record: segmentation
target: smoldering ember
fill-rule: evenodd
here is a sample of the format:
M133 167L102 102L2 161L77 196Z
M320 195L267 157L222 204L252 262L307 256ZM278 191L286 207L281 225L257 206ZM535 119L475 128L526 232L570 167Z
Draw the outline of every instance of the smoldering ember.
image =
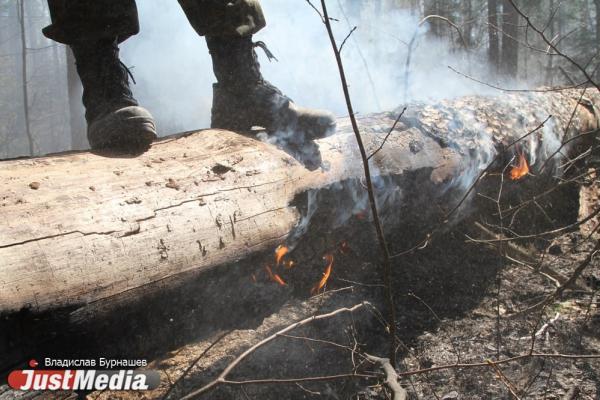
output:
M240 0L236 1L168 0L0 0L0 400L17 399L492 399L600 399L600 232L599 132L600 128L600 1L448 0ZM147 385L107 384L110 377L140 377ZM78 385L73 377L97 377L100 384ZM25 377L35 377L35 385L24 385Z

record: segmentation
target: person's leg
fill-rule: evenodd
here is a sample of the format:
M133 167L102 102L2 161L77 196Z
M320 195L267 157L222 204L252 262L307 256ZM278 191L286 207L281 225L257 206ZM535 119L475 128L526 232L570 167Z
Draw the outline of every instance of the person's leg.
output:
M266 49L262 42L252 43L252 35L265 26L265 20L259 2L255 0L217 1L189 0L178 0L191 24L199 35L206 36L206 40L213 63L213 70L218 82L213 87L212 127L241 131L248 130L254 126L260 126L272 132L286 131L298 145L315 138L324 136L335 127L335 118L330 112L305 109L297 106L277 88L263 79L255 50L257 44Z
M129 70L120 62L118 43L137 33L139 29L135 0L48 0L52 24L42 30L47 37L71 46L76 62L77 70L83 86L83 102L86 109L86 118L88 125L88 138L92 149L108 149L137 152L145 150L156 136L154 120L148 111L139 106L129 87Z

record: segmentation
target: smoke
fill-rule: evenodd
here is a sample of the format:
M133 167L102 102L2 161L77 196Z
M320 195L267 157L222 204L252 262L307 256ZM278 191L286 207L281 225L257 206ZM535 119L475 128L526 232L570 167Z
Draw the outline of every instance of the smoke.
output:
M177 2L173 0L137 0L140 23L140 33L121 44L121 55L124 63L131 68L136 81L132 88L136 99L154 115L160 136L194 129L205 128L210 125L210 111L212 100L212 83L214 79L210 57L204 40L198 36L188 22Z
M341 43L353 27L358 27L344 45L342 55L355 112L360 115L397 109L410 102L428 102L473 94L497 94L495 90L460 76L447 67L451 66L462 72L485 79L489 71L484 50L474 51L456 50L461 46L428 35L428 24L420 25L420 17L404 9L381 10L381 2L357 2L345 0L329 0L328 5L337 41ZM122 45L123 62L132 67L138 83L133 89L138 100L154 114L161 135L209 127L213 76L211 60L204 40L194 32L176 1L170 0L139 0L138 5L142 32ZM253 38L264 42L279 60L272 62L258 49L263 75L299 105L330 110L339 117L348 114L340 83L339 74L325 28L316 12L304 1L261 0L268 25ZM348 204L338 206L334 225L341 225L354 215L370 215L367 193L362 182L345 182L341 187L329 189L339 192L335 199L347 199ZM377 202L383 208L390 203L399 203L403 194L393 181L378 175L376 166L372 164ZM468 188L475 174L495 154L488 148L474 156L470 170L455 184ZM305 232L320 200L317 192L310 192L304 216L292 238L292 243ZM277 145L286 139L284 132L274 137L261 139Z
M491 89L459 76L447 68L451 65L466 73L481 77L487 73L484 53L457 51L446 41L436 40L427 35L427 25L419 28L419 17L408 10L397 9L378 12L374 2L366 2L360 5L360 12L345 5L353 2L333 0L329 2L331 16L339 20L333 22L338 42L342 41L352 27L358 27L344 46L342 54L356 112L361 114L394 109L407 101L428 101L470 94L493 93ZM122 56L125 63L132 67L137 83L133 89L138 100L154 114L161 135L209 127L213 76L211 61L204 40L194 32L176 1L170 0L139 0L138 5L141 33L122 44ZM263 54L259 54L264 77L278 87L300 105L331 110L339 117L348 113L340 86L337 68L324 27L315 11L304 1L262 0L262 4L268 25L253 38L264 41L280 62L269 62ZM410 42L414 39L409 70L406 69Z

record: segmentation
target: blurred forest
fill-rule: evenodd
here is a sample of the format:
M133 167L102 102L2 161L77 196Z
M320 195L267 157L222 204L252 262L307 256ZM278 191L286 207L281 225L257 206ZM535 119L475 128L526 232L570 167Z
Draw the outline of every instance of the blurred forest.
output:
M66 46L47 40L40 31L50 20L46 0L0 0L0 159L86 148L85 127L80 99L81 93L70 50ZM509 77L523 87L574 85L585 81L573 67L562 58L551 54L541 37L530 29L507 0L338 0L339 5L350 15L368 26L391 10L404 10L422 19L435 14L423 22L428 37L442 41L455 52L471 52L488 60L489 70L484 80L490 83L499 82L498 78ZM600 52L600 0L520 0L515 3L551 40L561 50L598 78L600 61L597 56ZM302 0L293 6L307 6ZM398 38L407 43L412 38ZM421 47L416 51L427 51L427 47Z

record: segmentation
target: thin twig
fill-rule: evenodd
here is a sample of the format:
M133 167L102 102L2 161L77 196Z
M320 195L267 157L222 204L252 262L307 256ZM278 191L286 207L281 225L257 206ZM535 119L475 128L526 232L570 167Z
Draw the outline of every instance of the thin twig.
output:
M563 137L567 137L568 130L571 126L578 109L579 108L584 97L587 88L584 88L581 92L581 94L572 112L568 122L564 129L564 133ZM571 139L564 140L561 144L558 149L557 149L545 160L540 169L540 172L544 171L545 168L549 161L555 157L566 145L568 143L575 138L569 138ZM583 135L577 135L574 137L579 137Z
M560 313L556 313L555 317L550 320L541 327L530 336L528 336L520 337L519 339L525 340L529 339L533 339L532 342L534 342L535 338L541 337L546 331L549 327L553 325L560 317Z
M423 300L422 298L415 294L411 292L407 296L414 298L424 305L434 317L438 322L441 326L444 323L434 310L430 307L428 303ZM451 337L450 338L449 340L451 345L452 346L457 359L457 363L461 363L461 358L460 353L457 347Z
M541 93L556 92L573 89L579 88L587 84L587 82L583 82L578 84L574 84L571 86L552 88L530 89L518 89L504 88L481 80L466 74L458 70L451 66L448 66L449 69L457 74L462 76L477 83L487 86L491 88L505 92L515 92L519 93L523 92L528 93Z
M321 0L321 8L324 16L323 20L330 40L337 64L343 91L349 116L361 157L372 216L373 222L383 257L383 273L388 311L388 316L390 339L389 357L391 363L395 368L396 331L395 312L394 298L392 287L392 280L391 263L389 251L379 214L373 186L368 157L366 152L355 116L349 90L344 67L338 47L333 32L325 0Z
M439 15L432 14L428 15L419 22L419 26L421 26L430 19L437 19L441 20L445 22L454 28L457 32L460 38L463 45L464 49L468 49L468 46L459 27L447 17L440 16L440 15Z
M380 145L372 154L367 157L367 160L369 160L374 156L383 148L389 137L396 127L402 117L407 109L406 105L399 114L392 126L384 138Z
M203 357L215 346L224 338L232 332L228 331L221 335L213 342L192 362L169 388L168 390L162 398L163 400L168 398L168 397L177 386L188 374L191 370L200 360Z
M524 135L513 141L506 146L503 151L498 153L494 158L487 166L478 176L457 204L446 215L446 220L456 212L468 197L477 185L481 179L485 176L500 157L504 155L506 151L515 145L531 135L542 129L545 125L552 117L552 115L550 115L534 129L528 132Z
M595 256L600 250L600 241L597 241L594 248L578 266L567 281L562 285L561 285L550 295L540 302L514 315L517 316L522 315L542 308L562 298L565 290L575 284L577 280L583 272L589 265Z
M561 57L567 61L582 73L582 74L587 80L587 82L594 86L600 92L600 85L596 82L594 80L587 71L587 70L578 63L571 57L564 53L560 51L554 43L549 39L546 36L542 31L533 24L528 15L527 15L515 4L514 0L508 0L514 9L526 22L529 27L537 33L540 37L557 55Z
M530 353L499 360L493 361L494 365L498 365L527 360L533 358L564 359L569 359L573 360L582 359L600 359L600 354L590 354L584 355L564 354L542 353ZM448 364L410 371L400 372L397 374L402 377L407 376L419 375L444 370L454 369L473 368L490 367L487 361L484 362L453 364Z
M334 380L354 378L369 379L378 379L382 377L379 375L351 373L346 374L329 375L310 377L294 378L272 379L267 379L245 380L241 381L223 380L219 382L222 384L235 386L240 385L257 385L280 384L288 384L302 382L314 382ZM181 400L185 400L192 397L189 395L182 398Z
M295 382L317 380L337 379L343 377L348 377L348 374L328 377L301 378L287 379L256 380L250 381L230 381L226 379L233 369L237 367L240 363L259 348L269 343L280 336L297 328L315 321L321 320L333 317L344 312L353 312L365 306L368 302L362 302L350 308L341 308L326 314L312 316L297 322L273 334L252 346L240 355L225 368L218 377L199 389L192 392L181 398L181 400L188 400L196 398L203 394L208 392L214 389L221 384L230 384L230 385L267 383L282 382Z
M355 25L349 32L347 36L345 37L340 46L339 49L340 53L342 51L345 44L350 37L357 28Z
M393 394L393 400L405 400L407 397L407 393L398 382L398 375L394 368L391 364L389 359L385 358L382 358L366 354L366 358L372 362L380 365L384 371L386 376L386 384Z
M490 360L487 360L487 362L496 372L501 381L507 388L511 394L515 399L520 400L520 397L516 394L516 389L512 383L505 375L499 367L495 363Z

